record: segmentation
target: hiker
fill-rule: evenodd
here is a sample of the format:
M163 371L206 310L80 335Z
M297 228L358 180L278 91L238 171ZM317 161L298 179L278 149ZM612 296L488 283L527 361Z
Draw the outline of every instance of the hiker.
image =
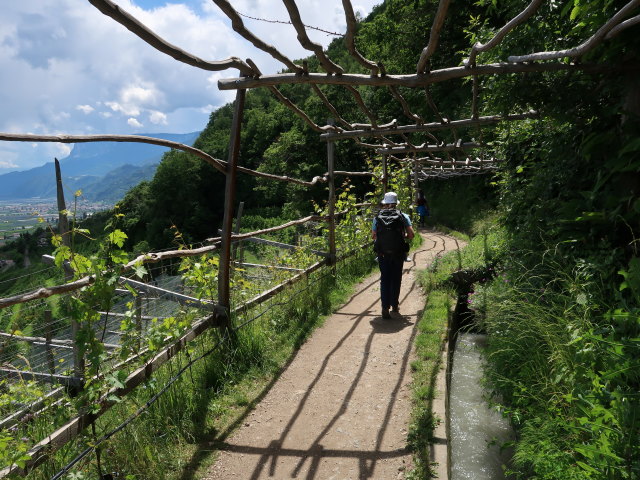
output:
M378 262L381 274L380 285L382 309L382 318L387 319L391 318L390 310L399 314L399 299L403 265L406 255L409 250L409 245L406 240L412 240L414 233L409 216L397 209L398 199L396 192L388 192L384 195L379 213L373 218L372 233L375 251L378 257Z
M425 227L425 218L429 216L429 207L423 191L419 189L418 196L416 203L417 207L417 211L419 218L419 227Z

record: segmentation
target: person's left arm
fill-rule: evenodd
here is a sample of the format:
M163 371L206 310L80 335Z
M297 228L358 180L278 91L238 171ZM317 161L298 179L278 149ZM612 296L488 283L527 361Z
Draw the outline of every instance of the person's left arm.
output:
M415 235L414 231L411 225L405 227L405 237L409 240L413 239Z
M405 237L409 240L413 239L415 235L414 231L412 227L411 221L408 215L403 213L405 220Z

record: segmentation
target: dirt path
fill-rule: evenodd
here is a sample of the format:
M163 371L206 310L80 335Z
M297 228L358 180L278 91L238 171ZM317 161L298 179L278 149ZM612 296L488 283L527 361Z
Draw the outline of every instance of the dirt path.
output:
M416 281L415 273L429 265L435 256L456 248L455 240L440 234L422 232L424 243L405 264L401 294L400 314L387 321L381 318L379 295L379 273L373 274L357 287L355 294L318 329L302 347L277 382L237 431L226 442L217 461L203 478L207 480L238 479L246 480L303 478L309 480L400 479L411 465L412 457L405 447L411 407L410 367L415 326L424 306L424 298Z

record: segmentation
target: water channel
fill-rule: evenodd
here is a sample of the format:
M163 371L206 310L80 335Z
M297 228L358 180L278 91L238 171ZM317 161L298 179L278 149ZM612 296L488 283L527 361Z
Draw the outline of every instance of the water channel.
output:
M481 350L486 342L486 335L459 332L454 352L449 396L450 460L450 480L505 480L504 467L511 455L509 449L502 448L505 442L512 440L513 434L508 421L497 411L489 407L481 381L483 374L483 361Z

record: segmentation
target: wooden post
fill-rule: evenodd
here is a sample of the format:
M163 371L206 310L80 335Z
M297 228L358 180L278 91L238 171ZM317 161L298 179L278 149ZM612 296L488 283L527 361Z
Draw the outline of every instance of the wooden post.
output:
M383 194L387 192L388 186L388 171L387 158L387 154L383 154L382 158L383 174L382 172L383 178Z
M73 345L73 368L74 376L79 379L84 379L84 368L85 370L84 354L80 350L78 345L77 340L79 329L79 325L76 320L72 320L71 324Z
M218 303L225 308L229 313L230 305L230 274L231 238L233 223L233 211L235 203L237 169L240 145L240 136L245 97L245 90L239 89L237 92L230 140L229 159L226 169L225 205L222 229L219 272L218 277ZM230 318L227 318L225 327L230 327Z
M336 227L335 220L335 202L336 198L335 193L335 178L334 171L335 143L330 140L327 143L328 180L329 190L328 205L329 227L328 243L329 251L328 264L334 266L336 262L336 240L335 231ZM334 119L328 119L328 125L334 125Z
M135 328L138 336L137 343L138 351L141 347L142 325L142 299L139 293L135 298L135 306L136 324Z
M419 163L417 157L418 156L414 153L414 172L413 178L414 190L416 197L420 189L419 188L419 179L418 175L419 169Z
M236 235L240 233L242 214L243 214L244 202L240 201L238 208L238 211L236 215L235 231ZM239 261L243 263L241 243L240 241L233 246L233 253L232 257L234 260L238 258L238 251L240 256Z
M54 157L55 163L56 182L57 192L57 204L59 215L58 229L62 239L63 245L70 246L71 244L69 236L69 227L68 218L66 214L66 205L62 183L60 165L58 159Z
M46 349L46 356L50 374L55 376L55 363L53 353L51 347L52 333L51 329L52 317L52 313L49 309L44 312L45 322L45 327Z

